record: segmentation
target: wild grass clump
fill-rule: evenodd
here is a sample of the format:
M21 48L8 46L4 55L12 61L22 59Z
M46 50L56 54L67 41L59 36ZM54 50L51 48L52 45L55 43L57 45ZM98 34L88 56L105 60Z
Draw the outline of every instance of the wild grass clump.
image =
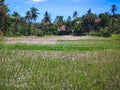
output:
M2 31L0 29L0 44L1 44L4 38Z
M28 50L15 50L1 49L0 52L0 90L52 90L102 90L119 90L120 84L120 51L111 49L111 50L92 51L82 52L76 51L72 52L56 51L48 51Z
M120 34L114 34L110 37L115 40L119 40L120 42Z

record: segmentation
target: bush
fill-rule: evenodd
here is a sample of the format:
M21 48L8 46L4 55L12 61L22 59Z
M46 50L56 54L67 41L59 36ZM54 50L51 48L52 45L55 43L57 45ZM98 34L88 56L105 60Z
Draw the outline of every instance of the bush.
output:
M107 27L105 27L105 28L100 30L101 36L106 37L110 37L111 35L111 29Z
M9 29L6 34L6 36L15 36L12 30L13 29Z
M43 36L43 34L44 34L42 30L38 29L36 29L33 31L33 35L39 36Z
M92 32L88 35L95 36L101 36L101 33L99 32Z
M4 37L3 36L3 33L0 29L0 38Z
M113 33L116 34L120 34L120 26L118 26L114 28Z
M111 35L111 29L107 27L103 28L101 28L96 32L91 32L90 35L97 36L110 37Z
M111 38L116 40L120 40L120 34L112 34Z

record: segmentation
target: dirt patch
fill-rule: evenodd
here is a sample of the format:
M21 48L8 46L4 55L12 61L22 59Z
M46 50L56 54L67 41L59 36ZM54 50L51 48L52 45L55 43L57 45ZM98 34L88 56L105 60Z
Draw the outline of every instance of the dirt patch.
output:
M5 43L6 44L14 44L18 43L29 44L55 44L59 41L57 40L73 40L86 39L90 39L93 37L87 36L55 36L43 37L29 36L24 36L20 37L7 37Z

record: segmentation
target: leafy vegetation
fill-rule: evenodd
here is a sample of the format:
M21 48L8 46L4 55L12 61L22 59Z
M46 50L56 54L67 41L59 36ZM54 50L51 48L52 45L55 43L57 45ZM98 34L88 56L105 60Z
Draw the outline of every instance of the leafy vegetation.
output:
M20 16L19 12L15 11L14 12L11 16L9 13L9 9L8 7L4 2L4 0L0 0L0 32L1 32L6 36L26 36L33 35L37 36L50 35L87 35L87 34L91 35L108 37L112 35L113 34L119 34L120 32L120 14L116 14L115 12L117 11L117 7L114 3L111 7L111 12L100 13L99 15L92 13L92 9L89 9L86 14L80 17L77 11L74 12L72 16L68 16L67 20L64 20L64 16L56 16L56 18L52 23L51 18L51 16L48 11L45 12L44 17L41 21L36 22L37 18L38 18L39 12L37 8L33 7L32 7L25 13L26 15L22 17ZM59 31L58 28L64 25L65 26L65 30L63 30Z

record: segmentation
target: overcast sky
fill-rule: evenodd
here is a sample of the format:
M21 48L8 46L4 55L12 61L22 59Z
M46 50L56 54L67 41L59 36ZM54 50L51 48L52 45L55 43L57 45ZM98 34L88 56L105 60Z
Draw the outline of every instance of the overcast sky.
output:
M9 5L8 6L11 11L9 12L10 14L14 12L15 11L17 11L21 16L25 16L26 11L27 11L32 7L34 6L35 7L38 9L40 14L38 20L36 21L41 21L41 20L43 17L45 12L48 11L51 15L52 21L54 21L55 17L58 16L64 16L64 20L65 19L69 16L72 16L73 12L76 11L80 14L78 15L81 16L85 14L86 14L87 10L91 8L92 12L97 14L106 12L110 12L111 6L113 4L117 5L118 9L119 10L115 13L120 13L120 0L5 0L5 3Z

